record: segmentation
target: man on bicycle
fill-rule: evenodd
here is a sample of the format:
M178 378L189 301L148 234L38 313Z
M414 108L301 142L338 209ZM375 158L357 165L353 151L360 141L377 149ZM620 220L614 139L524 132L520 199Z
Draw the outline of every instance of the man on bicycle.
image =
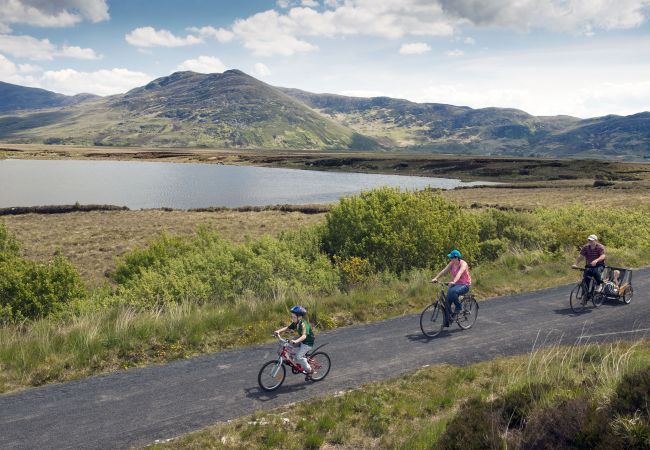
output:
M430 281L433 283L438 283L438 278L449 271L451 271L452 281L448 283L447 300L446 311L452 312L450 307L452 303L456 306L454 312L450 315L449 320L454 320L457 315L461 310L462 306L457 297L465 294L469 291L471 284L471 278L468 265L465 261L461 259L462 255L459 251L454 249L447 255L450 260L449 264L434 278Z
M597 284L596 291L599 292L602 288L602 275L605 265L604 261L606 257L604 246L598 242L598 237L594 234L590 234L587 239L587 244L582 247L576 261L572 266L573 268L577 268L580 261L583 257L585 260L585 266L584 279L593 278Z

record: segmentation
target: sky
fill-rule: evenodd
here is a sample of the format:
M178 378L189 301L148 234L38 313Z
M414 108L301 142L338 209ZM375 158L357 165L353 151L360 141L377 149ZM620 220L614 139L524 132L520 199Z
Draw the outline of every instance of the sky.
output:
M0 0L0 81L41 88L69 95L86 92L101 95L119 94L180 70L211 73L237 68L271 85L302 89L306 91L368 97L387 96L419 102L443 103L474 107L514 107L535 115L569 115L585 118L612 114L627 115L650 110L650 0L182 0Z

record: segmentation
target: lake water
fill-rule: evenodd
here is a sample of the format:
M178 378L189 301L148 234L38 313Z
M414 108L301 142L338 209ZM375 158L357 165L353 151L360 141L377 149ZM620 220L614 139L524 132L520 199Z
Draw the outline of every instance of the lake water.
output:
M372 174L323 172L314 171L244 166L155 162L52 160L8 160L0 160L0 207L75 204L108 204L128 207L132 209L165 207L183 209L217 206L233 207L290 204L325 203L335 201L341 197L387 185L409 190L421 189L427 187L447 189L476 184L492 184L480 182L465 183L454 179Z

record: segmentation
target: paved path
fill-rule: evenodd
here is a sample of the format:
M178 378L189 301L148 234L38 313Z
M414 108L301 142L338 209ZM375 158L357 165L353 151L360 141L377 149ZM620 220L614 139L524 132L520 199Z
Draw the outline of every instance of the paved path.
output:
M273 358L277 345L271 344L212 354L159 366L138 369L61 384L34 388L20 393L0 396L0 449L120 448L142 445L181 434L218 422L316 396L357 387L362 383L394 377L427 364L451 363L466 364L502 356L529 352L537 341L537 346L633 339L650 335L650 269L634 273L635 297L630 305L607 303L597 309L578 315L571 314L567 298L570 287L564 286L530 293L492 299L481 303L478 321L471 330L463 331L455 327L430 340L421 335L417 314L371 324L342 328L318 335L317 343L329 342L326 349L332 358L333 368L327 379L320 383L305 383L302 376L288 374L284 385L274 394L261 393L257 385L257 373L263 362Z

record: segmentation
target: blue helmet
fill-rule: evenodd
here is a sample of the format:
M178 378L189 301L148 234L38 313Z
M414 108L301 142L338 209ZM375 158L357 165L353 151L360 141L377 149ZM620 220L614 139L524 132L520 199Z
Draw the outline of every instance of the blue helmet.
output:
M460 252L458 250L454 249L447 255L449 259L450 258L461 258L462 256Z
M304 316L307 312L307 310L303 307L299 305L295 305L297 306L293 306L290 311L295 314L299 316Z

